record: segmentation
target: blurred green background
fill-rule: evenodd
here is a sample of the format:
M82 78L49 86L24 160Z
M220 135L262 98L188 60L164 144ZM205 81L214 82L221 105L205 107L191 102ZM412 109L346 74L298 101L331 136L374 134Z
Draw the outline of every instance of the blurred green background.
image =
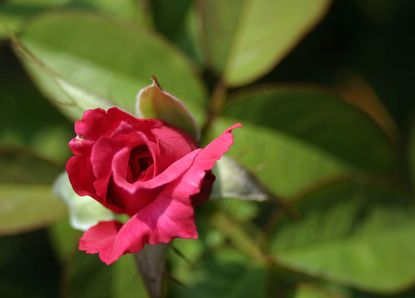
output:
M85 109L117 105L134 114L135 94L149 83L151 75L156 75L164 89L183 100L203 129L203 143L207 142L231 123L242 122L245 127L235 133L236 141L230 155L250 171L273 196L271 201L239 200L238 195L208 202L196 211L201 240L174 240L174 249L169 251L164 285L166 297L281 297L306 298L415 297L415 96L412 86L415 75L415 2L408 0L170 0L0 0L0 297L148 297L131 255L125 256L110 268L102 264L95 255L86 255L77 251L77 240L82 234L69 226L66 206L52 194L51 184L62 171L70 153L66 143L73 137L73 120L79 118Z

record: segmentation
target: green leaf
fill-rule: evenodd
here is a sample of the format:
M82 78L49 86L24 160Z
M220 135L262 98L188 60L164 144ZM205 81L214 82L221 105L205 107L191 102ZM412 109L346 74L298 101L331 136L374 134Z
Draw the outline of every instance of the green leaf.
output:
M138 298L136 297L145 298L150 297L147 292L143 279L137 271L137 267L135 263L132 255L125 255L118 260L113 266L113 291L114 295L111 297L118 298Z
M29 151L24 151L20 149L0 147L0 167L3 171L0 171L0 183L7 183L38 184L45 184L52 183L61 170L62 170L60 166L38 156Z
M106 107L110 104L118 106L133 114L135 110L135 96L140 89L147 85L152 75L157 75L159 79L163 81L165 88L181 98L198 121L203 121L202 108L205 95L203 87L199 80L195 77L191 66L183 56L165 42L149 32L131 27L127 27L95 15L82 13L54 13L36 19L30 24L20 37L21 46L15 47L24 64L38 86L62 109L75 118L79 117L80 112L91 107Z
M277 263L290 268L313 276L317 276L365 290L384 293L393 293L407 288L415 282L415 268L411 262L415 257L415 203L403 194L385 185L369 185L359 184L349 181L345 181L327 186L305 195L297 204L297 216L296 220L286 218L277 223L271 242L271 251Z
M34 81L45 95L47 97L67 116L71 119L74 120L81 118L84 111L88 109L99 108L108 109L111 105L111 103L105 99L90 93L80 87L72 85L66 80L60 76L36 57L27 48L22 45L20 41L15 39L13 42L13 47L16 52Z
M12 32L18 32L23 27L25 20L49 9L55 9L58 7L63 5L69 1L67 0L9 0L7 1L2 1L0 5L0 38L5 37Z
M53 246L55 253L59 258L62 265L64 265L68 263L76 250L78 250L78 244L81 237L82 233L70 226L68 216L66 216L61 219L52 225L48 228L48 232L51 243Z
M30 231L45 227L51 224L64 216L66 212L65 206L53 195L50 185L57 173L61 171L60 167L36 156L29 152L21 151L7 150L0 147L0 167L2 170L0 173L0 235L11 235Z
M185 105L177 98L163 90L160 86L155 76L153 79L153 83L140 91L137 96L136 109L136 114L138 117L155 118L162 120L171 125L181 129L186 132L194 138L194 140L199 140L200 136L200 130L191 114Z
M293 298L347 298L342 296L336 295L330 291L327 290L323 288L320 288L310 284L298 284L298 285L295 290L295 295L294 293Z
M237 222L236 218L229 214L221 213L217 213L213 215L212 220L213 225L224 235L231 241L234 246L251 258L251 262L263 265L267 263L268 261L267 257L262 250L258 245L257 240L259 234L253 225L246 223L243 225Z
M208 253L201 259L193 264L186 263L181 266L185 266L188 272L187 279L181 279L180 281L184 285L175 285L172 288L173 297L185 298L189 297L208 298L212 297L225 298L249 298L254 297L261 298L266 297L266 273L264 269L252 264L249 259L244 256L237 251L227 248L223 248L212 253Z
M230 157L224 156L217 162L213 171L216 177L211 196L211 198L222 199L232 199L256 201L263 201L270 200L271 196L268 191L264 188L250 172L236 161Z
M256 91L235 98L224 110L222 120L216 123L216 132L221 131L224 127L236 122L241 122L245 127L235 132L235 143L230 155L250 170L271 190L276 194L284 197L293 195L318 182L322 182L335 176L348 174L353 170L362 170L374 173L386 174L393 171L395 162L392 147L383 133L366 115L334 96L323 92L311 89L273 88L268 90Z
M51 190L49 186L37 185L5 184L0 184L0 235L8 235L21 233L41 228L49 225L64 216L66 212L64 204L59 201L56 197L52 195Z
M217 206L216 208L220 209L223 213L227 214L231 214L234 219L241 223L244 223L255 220L256 216L258 216L264 204L258 204L257 201L242 199L243 200L226 199L222 199L215 202ZM269 205L270 208L275 208L275 206Z
M134 265L133 257L130 255L124 256L120 259L112 266L108 266L101 262L96 255L89 255L77 250L69 265L67 276L67 288L66 292L68 298L88 298L92 297L109 298L125 298L148 297L140 277Z
M140 27L144 27L149 25L149 21L147 16L148 12L146 10L146 4L144 0L119 0L115 1L111 0L70 0L69 7L73 9L81 9L86 10L95 11L108 16L131 23Z
M143 9L141 1L133 0L120 0L116 1L108 0L7 0L0 3L0 38L5 37L10 33L20 32L23 28L25 24L30 18L50 10L66 9L88 11L96 11L118 19L130 22L137 25L144 26L147 22Z
M53 186L53 190L56 195L63 200L63 202L67 205L69 213L70 223L73 228L78 230L85 231L99 222L113 220L115 217L112 212L90 196L80 196L76 194L71 185L66 172L63 172L56 180Z
M198 64L203 64L201 50L197 42L198 36L197 27L199 20L193 5L194 1L190 0L172 0L168 1L160 0L154 0L150 2L155 29L171 41Z
M222 73L226 82L232 86L238 86L249 83L264 74L282 60L299 41L322 17L326 11L330 2L329 0L304 1L298 0L234 0L230 1L212 0L199 0L199 11L203 26L202 30L203 42L201 46L205 48L205 55L210 64L218 73Z
M6 69L4 73L8 73L0 81L0 97L2 102L2 106L0 110L0 143L2 147L7 147L22 151L29 150L37 155L63 163L67 158L69 154L68 140L73 134L73 126L66 118L61 115L37 92L36 87L31 84L27 78L17 75L16 71ZM12 65L17 66L18 61L13 61ZM22 115L24 115L24 121L22 121Z
M190 0L173 0L168 2L161 0L155 0L150 3L155 26L157 30L171 40L175 40L179 34L183 34L184 27L187 15L191 7L192 1Z

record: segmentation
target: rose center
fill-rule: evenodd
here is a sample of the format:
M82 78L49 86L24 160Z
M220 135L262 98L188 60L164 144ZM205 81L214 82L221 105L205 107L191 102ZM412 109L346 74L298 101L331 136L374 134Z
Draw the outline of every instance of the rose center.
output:
M145 180L149 179L152 171L153 165L153 160L150 152L147 147L147 146L143 145L137 147L132 150L130 155L129 162L128 170L127 179L130 183L134 182L138 180Z

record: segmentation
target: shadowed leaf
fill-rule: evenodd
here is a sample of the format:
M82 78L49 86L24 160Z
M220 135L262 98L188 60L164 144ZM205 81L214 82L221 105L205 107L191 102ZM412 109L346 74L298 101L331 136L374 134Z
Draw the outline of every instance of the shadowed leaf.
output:
M77 250L74 255L70 260L66 280L67 285L66 294L68 298L89 298L93 297L108 298L135 298L139 297L146 298L148 297L140 277L134 265L133 257L129 255L124 256L114 264L112 266L108 266L101 262L97 256L89 255Z

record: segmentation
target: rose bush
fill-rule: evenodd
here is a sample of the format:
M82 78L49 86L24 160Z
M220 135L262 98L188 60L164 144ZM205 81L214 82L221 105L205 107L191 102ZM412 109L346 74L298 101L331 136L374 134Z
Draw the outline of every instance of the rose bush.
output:
M75 123L76 138L72 139L69 144L74 156L67 162L66 169L73 188L80 196L91 196L103 205L116 213L129 215L130 219L124 224L118 221L109 221L101 222L86 231L79 242L79 249L90 253L98 253L103 262L110 264L126 253L138 252L146 244L168 243L175 238L197 238L197 232L194 220L194 206L206 200L209 196L215 177L210 171L216 162L229 149L233 142L232 130L241 124L235 124L204 148L198 148L192 137L160 120L152 119L139 119L117 108L111 108L106 111L102 109L87 110L81 120Z

